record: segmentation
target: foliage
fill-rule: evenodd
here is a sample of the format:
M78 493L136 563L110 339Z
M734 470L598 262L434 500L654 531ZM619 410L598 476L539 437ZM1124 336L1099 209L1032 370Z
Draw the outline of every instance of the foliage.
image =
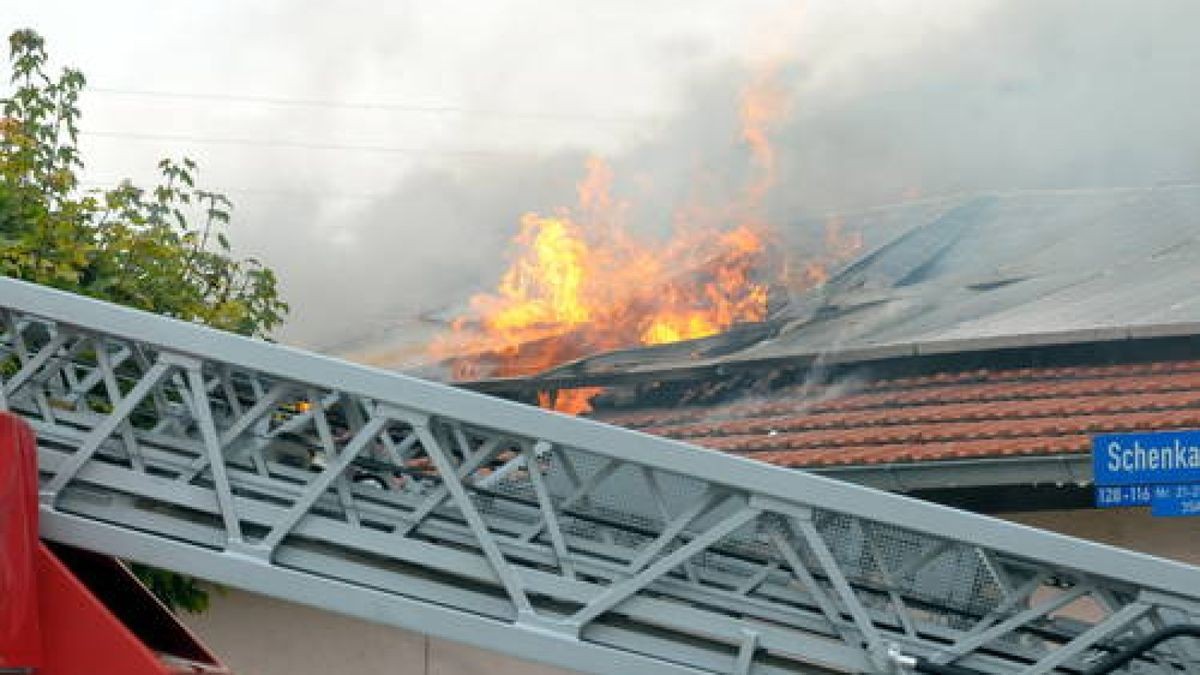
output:
M171 608L194 613L201 613L208 609L210 600L207 586L193 578L149 566L134 563L130 565L132 571L151 592Z
M288 306L279 298L275 274L255 259L234 259L224 230L230 223L231 203L224 195L196 188L196 164L189 159L160 161L161 184L148 191L125 182L113 189L80 194L78 172L84 166L78 148L79 96L85 85L84 75L68 68L54 81L45 72L47 56L41 36L24 29L10 36L13 94L4 100L0 130L0 273L11 276L243 334L264 337L282 321Z
M160 161L161 184L147 191L127 181L110 190L81 192L79 174L84 165L78 146L80 111L77 103L87 81L79 70L66 69L54 80L47 73L48 58L43 39L32 30L18 30L9 37L12 93L0 101L0 272L1 274L247 335L265 338L283 319L288 307L279 297L275 274L255 259L235 259L225 233L233 207L225 195L196 188L196 164L189 159ZM170 606L200 612L207 606L208 596L197 580L137 565L134 569L153 591Z

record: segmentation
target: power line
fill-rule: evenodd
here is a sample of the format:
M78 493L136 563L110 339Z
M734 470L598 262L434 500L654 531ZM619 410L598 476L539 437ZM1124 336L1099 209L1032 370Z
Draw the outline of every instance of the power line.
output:
M492 150L464 149L435 149L399 146L389 146L366 144L317 143L282 139L222 137L181 134L104 130L82 130L79 135L87 137L122 139L140 141L167 141L197 144L212 144L257 147L274 147L330 151L347 151L436 156L452 156L486 158L508 158L529 156L533 153Z
M298 99L281 97L219 93L200 93L131 89L91 86L89 92L120 96L169 99L219 101L289 107L366 110L438 115L451 114L456 115L538 120L582 121L621 124L641 123L652 121L653 117L630 115L599 115L591 113L534 111L513 111L483 108L472 108L448 105L419 105L370 102L346 102L312 99Z
M354 201L372 201L386 198L391 195L387 193L355 192L344 192L321 190L295 190L272 188L244 187L206 187L207 191L225 194L240 194L254 196L285 198L327 198ZM112 189L130 177L123 177L109 180L99 179L80 180L79 185L84 187L106 189ZM155 177L144 182L148 185L154 185L159 178Z

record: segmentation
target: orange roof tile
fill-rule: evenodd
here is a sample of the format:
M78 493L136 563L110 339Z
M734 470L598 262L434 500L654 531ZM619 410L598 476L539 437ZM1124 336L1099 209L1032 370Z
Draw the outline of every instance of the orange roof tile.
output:
M876 379L851 385L793 386L765 398L712 406L618 412L597 412L596 419L784 466L809 467L1084 453L1090 450L1090 437L1094 433L1200 427L1200 360L1178 360L1136 364L946 371L917 376Z

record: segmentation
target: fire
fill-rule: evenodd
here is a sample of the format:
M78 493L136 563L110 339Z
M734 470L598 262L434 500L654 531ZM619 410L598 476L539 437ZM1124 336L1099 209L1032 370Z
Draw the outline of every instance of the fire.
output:
M488 326L506 344L536 338L539 331L548 331L552 334L590 321L595 309L582 299L590 247L582 240L573 223L565 219L543 218L528 213L523 219L516 243L530 253L518 259L503 276L496 296L477 296L472 302L474 309L487 317Z
M823 253L820 257L801 262L798 278L785 271L782 283L796 290L802 290L823 285L830 279L830 266L844 262L857 255L864 245L861 233L844 231L845 223L841 216L833 216L826 220L824 228Z
M777 235L766 219L764 199L777 180L776 155L770 143L770 131L787 110L787 97L771 70L759 75L743 93L740 102L741 138L749 148L753 173L733 203L714 209L688 203L674 214L675 233L666 242L636 234L626 225L627 204L613 197L613 169L599 157L587 160L585 177L577 184L578 204L549 214L527 213L522 217L512 257L495 290L471 298L469 315L454 321L451 330L431 344L431 357L451 362L455 380L531 375L596 352L641 345L656 345L712 336L740 322L754 322L766 319L769 288L783 283L793 288L800 282L787 278L788 263L779 259ZM539 393L539 405L570 413L587 412L598 387ZM823 283L827 273L813 262L805 286ZM840 230L831 236L842 241Z
M858 253L863 248L863 240L861 232L845 232L845 219L841 216L834 216L826 220L824 242L825 248L830 257L835 261L845 260Z
M550 215L525 214L515 241L516 254L493 292L471 298L471 318L456 320L453 331L433 344L433 356L453 360L455 379L516 376L532 374L591 353L636 345L652 345L710 336L740 322L765 319L768 283L762 272L767 269L767 236L746 224L726 231L683 227L667 242L636 236L622 222L623 207L611 195L612 170L600 159L591 159L586 177L579 183L579 206Z
M777 163L775 151L769 140L771 130L788 112L787 93L778 82L777 65L772 64L761 69L750 84L742 91L739 110L741 125L741 136L749 148L758 176L746 189L746 195L752 205L760 207L766 195L777 182Z
M591 409L590 399L604 389L600 387L582 387L574 389L567 389L554 392L538 392L537 396L540 407L554 410L573 415L583 414Z

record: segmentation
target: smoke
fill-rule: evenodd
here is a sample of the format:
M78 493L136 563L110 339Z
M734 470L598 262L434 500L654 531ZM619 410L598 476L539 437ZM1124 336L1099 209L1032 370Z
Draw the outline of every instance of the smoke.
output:
M191 63L207 63L221 91L273 91L311 100L376 101L385 88L387 102L420 105L449 100L475 111L574 111L575 119L489 115L426 118L334 108L273 109L220 102L172 120L181 129L205 134L237 116L241 136L277 137L285 119L287 136L310 142L483 149L481 156L452 158L381 152L352 156L318 152L299 162L295 152L254 147L223 151L187 149L222 186L247 185L279 195L232 192L239 206L235 246L277 268L294 311L282 339L343 353L368 345L424 342L435 322L461 309L470 293L491 287L504 269L506 248L522 213L572 204L586 155L601 153L615 168L615 194L630 203L633 223L642 232L664 234L680 204L728 201L752 179L753 166L738 131L738 96L761 68L771 66L789 95L789 116L772 131L779 177L765 210L795 248L822 246L812 215L938 194L1000 189L1128 186L1200 180L1200 127L1197 123L1200 4L1187 0L1134 3L1121 0L811 1L799 13L765 1L743 10L753 19L710 7L679 13L668 3L610 3L535 9L527 3L416 10L399 2L388 16L378 16L379 3L239 8L236 22L215 14L199 23L222 28L222 49L186 49ZM137 54L149 88L196 90L146 54ZM114 108L91 117L97 125L118 125L123 111ZM168 30L138 36L161 46L176 41ZM295 61L289 69L265 65L278 52ZM604 53L604 68L586 54ZM88 66L83 55L67 61Z
M1195 124L1200 48L1189 27L1200 24L1200 5L1183 1L1141 5L1114 0L1097 2L997 3L968 22L901 50L854 59L835 49L796 49L778 70L792 96L790 117L774 134L781 183L770 195L769 220L784 227L794 246L820 246L820 234L795 225L813 214L932 195L975 190L1124 186L1200 180L1200 125ZM725 63L693 75L677 114L659 127L652 138L611 159L617 175L616 192L632 204L634 221L642 231L662 233L670 224L673 209L682 204L728 200L748 179L748 154L737 135L737 98L753 72L744 63ZM554 161L470 172L413 200L414 184L430 184L428 176L411 177L373 214L401 217L423 223L456 223L435 240L452 250L462 234L476 233L472 246L422 264L432 298L442 289L448 302L493 281L503 265L499 256L520 212L572 201L569 184L582 170L567 155ZM504 190L494 190L497 170L505 175Z
M1104 0L1045 3L1015 2L999 3L969 30L926 44L899 58L861 64L843 87L832 82L809 94L779 140L788 150L784 172L797 178L787 208L837 208L898 199L905 195L992 189L1135 186L1200 179L1200 126L1195 123L1200 48L1186 27L1200 18L1200 5L1184 2L1141 4Z

